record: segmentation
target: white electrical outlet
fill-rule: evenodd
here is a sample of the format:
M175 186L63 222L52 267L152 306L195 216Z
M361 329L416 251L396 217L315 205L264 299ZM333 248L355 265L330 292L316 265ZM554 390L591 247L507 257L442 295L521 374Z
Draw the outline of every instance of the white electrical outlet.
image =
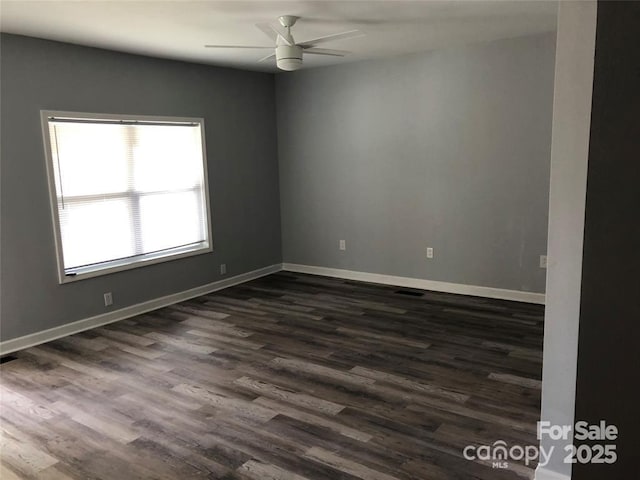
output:
M226 264L220 264L220 273L221 275L225 275L227 272Z
M108 292L104 293L104 305L107 306L111 306L113 303L113 297L111 292Z
M427 247L426 254L426 255L428 259L432 259L434 255L434 251L432 247Z
M346 249L346 240L340 240L339 243L339 249L345 251Z
M547 256L545 255L540 255L540 268L546 269L547 267Z

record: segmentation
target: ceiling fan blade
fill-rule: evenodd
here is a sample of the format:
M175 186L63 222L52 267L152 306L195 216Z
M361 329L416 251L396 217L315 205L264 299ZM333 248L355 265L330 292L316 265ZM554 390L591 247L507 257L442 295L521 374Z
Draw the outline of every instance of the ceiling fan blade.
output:
M273 47L269 46L248 46L228 45L204 45L205 48L226 48L247 49L273 49Z
M257 23L256 26L259 29L269 37L272 41L276 42L278 37L282 38L284 43L289 46L293 46L294 44L293 40L290 35L285 31L278 28L268 23Z
M257 23L256 26L259 29L273 41L275 42L277 38L278 32L275 31L270 24L266 23Z
M353 38L360 37L366 35L362 32L357 30L353 30L335 34L329 35L299 43L298 45L304 47L312 47L319 44L331 41L339 40L349 38Z
M273 53L271 54L266 56L258 60L258 62L263 62L269 60L276 57L275 53Z
M304 49L304 53L315 54L320 55L337 56L342 57L352 52L343 50L327 49L317 48L313 47L309 47Z

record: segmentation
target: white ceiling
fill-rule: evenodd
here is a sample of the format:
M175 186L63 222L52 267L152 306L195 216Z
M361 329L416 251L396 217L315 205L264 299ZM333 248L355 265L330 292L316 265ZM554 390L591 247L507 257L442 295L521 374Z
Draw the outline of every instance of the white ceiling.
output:
M267 54L264 50L234 50L204 49L203 44L272 45L272 41L253 25L259 22L277 22L277 17L286 13L302 17L291 30L297 42L347 30L359 29L367 36L328 43L321 46L353 51L347 58L305 55L305 68L382 57L555 30L557 3L553 1L455 1L404 1L400 0L354 1L198 1L180 0L166 1L144 0L140 1L118 0L103 1L87 0L66 1L0 0L0 27L1 31L139 54L254 70L276 71L275 62L257 63L258 59Z

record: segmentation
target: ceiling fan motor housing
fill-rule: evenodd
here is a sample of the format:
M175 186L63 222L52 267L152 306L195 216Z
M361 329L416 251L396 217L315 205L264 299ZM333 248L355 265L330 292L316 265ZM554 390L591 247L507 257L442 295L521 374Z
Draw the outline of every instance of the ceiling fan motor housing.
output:
M302 47L295 45L290 46L286 45L281 45L276 47L276 53L277 67L282 70L289 71L297 70L302 67L303 60L302 62L303 51Z

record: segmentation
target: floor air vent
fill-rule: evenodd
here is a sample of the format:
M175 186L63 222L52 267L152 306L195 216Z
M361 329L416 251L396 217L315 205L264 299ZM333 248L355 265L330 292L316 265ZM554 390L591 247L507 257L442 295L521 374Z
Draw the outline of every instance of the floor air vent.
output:
M398 294L410 296L420 297L423 296L423 293L421 292L406 290L399 290L394 293Z

